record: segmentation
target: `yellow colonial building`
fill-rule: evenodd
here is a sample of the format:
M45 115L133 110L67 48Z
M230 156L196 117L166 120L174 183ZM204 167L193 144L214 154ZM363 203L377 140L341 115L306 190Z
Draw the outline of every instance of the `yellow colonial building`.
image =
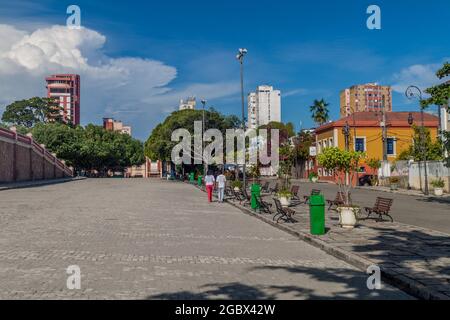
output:
M317 154L320 154L324 148L331 147L338 147L345 150L345 138L344 129L348 123L349 149L351 150L362 151L366 153L368 159L373 158L383 160L383 135L382 122L383 118L381 112L357 112L349 116L323 125L315 130L316 136L316 144ZM413 125L421 126L421 112L386 112L386 127L387 135L386 144L387 158L390 162L394 161L401 152L408 149L413 142L413 136L414 134ZM437 139L439 118L424 112L424 126L429 129L433 140ZM318 175L324 178L329 177L328 173L317 166ZM363 165L365 172L370 173L370 168Z

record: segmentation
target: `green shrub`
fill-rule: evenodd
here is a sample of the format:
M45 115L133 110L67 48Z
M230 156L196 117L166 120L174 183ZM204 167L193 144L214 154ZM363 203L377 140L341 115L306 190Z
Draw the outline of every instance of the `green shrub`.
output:
M444 180L441 178L439 178L430 182L431 186L433 186L435 188L444 188L445 184Z

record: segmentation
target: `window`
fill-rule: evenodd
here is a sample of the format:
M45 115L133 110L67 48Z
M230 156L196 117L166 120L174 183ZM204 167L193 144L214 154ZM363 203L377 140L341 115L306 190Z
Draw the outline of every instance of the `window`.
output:
M390 137L392 138L387 138L387 155L395 155L395 138L394 138Z
M357 137L355 140L355 151L358 151L365 152L365 138L363 137Z

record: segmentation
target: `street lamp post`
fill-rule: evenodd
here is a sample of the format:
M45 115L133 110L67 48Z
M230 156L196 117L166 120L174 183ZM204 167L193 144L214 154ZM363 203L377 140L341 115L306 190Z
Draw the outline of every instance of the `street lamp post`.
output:
M207 101L204 99L201 100L202 106L202 145L202 156L204 175L208 174L207 173L207 164L204 157L204 140L205 122L205 106Z
M245 112L244 91L244 87L243 64L243 60L246 53L247 55L247 49L243 48L240 48L236 57L240 64L240 75L241 93L242 121L241 126L244 132L244 154L243 175L243 185L244 191L246 188L246 157L245 136Z
M408 159L408 184L407 189L410 190L411 188L409 180L411 179L409 179L411 164L411 159ZM412 113L410 112L408 116L408 123L411 127L413 125L414 121L414 119Z
M425 177L424 186L424 194L427 195L429 194L428 183L427 167L426 146L424 145L425 141L424 132L425 128L424 127L424 111L422 106L420 104L421 112L421 128L420 137L421 141L420 143L422 156L424 164L424 179ZM421 103L422 99L422 91L416 86L410 86L406 89L405 94L408 99L412 99L417 98ZM420 161L419 163L419 169L420 167Z

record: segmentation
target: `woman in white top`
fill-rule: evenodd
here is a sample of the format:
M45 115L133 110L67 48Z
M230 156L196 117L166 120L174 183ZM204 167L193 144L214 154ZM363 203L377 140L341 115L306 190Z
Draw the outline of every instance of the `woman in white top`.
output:
M212 195L215 182L215 177L211 174L210 170L207 175L204 178L204 180L208 196L208 201L211 202L212 202Z

